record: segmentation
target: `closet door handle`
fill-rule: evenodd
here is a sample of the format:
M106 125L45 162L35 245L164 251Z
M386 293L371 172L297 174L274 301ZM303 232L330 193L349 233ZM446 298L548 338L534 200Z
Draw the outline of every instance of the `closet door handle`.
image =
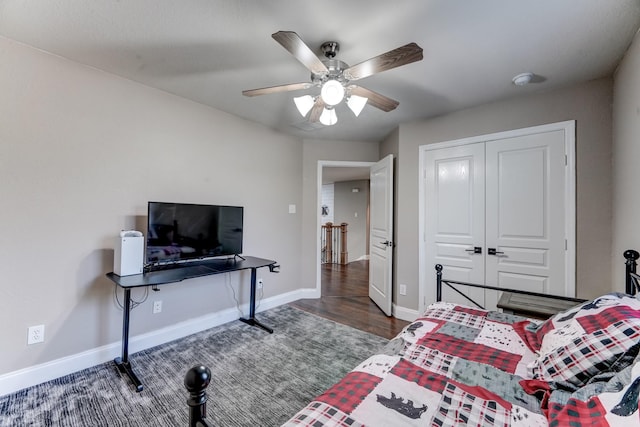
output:
M479 247L475 246L475 247L468 249L464 250L467 251L468 253L477 254L481 254L482 252L482 247Z
M488 255L502 255L505 253L501 251L497 251L496 248L488 248Z

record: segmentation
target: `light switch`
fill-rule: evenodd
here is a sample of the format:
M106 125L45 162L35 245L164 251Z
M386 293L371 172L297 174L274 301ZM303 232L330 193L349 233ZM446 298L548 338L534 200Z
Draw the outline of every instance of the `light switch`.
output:
M289 204L289 213L291 214L295 214L296 212L296 205L294 204Z

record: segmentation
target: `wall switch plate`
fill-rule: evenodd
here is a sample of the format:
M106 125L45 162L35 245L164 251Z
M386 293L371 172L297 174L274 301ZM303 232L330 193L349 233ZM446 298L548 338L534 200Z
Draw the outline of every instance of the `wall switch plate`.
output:
M399 287L399 291L400 295L406 295L407 293L407 285L405 284L400 284Z
M153 302L153 314L156 314L161 312L162 310L162 301L160 300L158 300Z
M33 326L28 328L28 339L27 344L30 345L42 342L44 341L44 337L45 327L44 325Z
M289 213L291 214L295 214L296 212L296 205L294 204L289 204Z

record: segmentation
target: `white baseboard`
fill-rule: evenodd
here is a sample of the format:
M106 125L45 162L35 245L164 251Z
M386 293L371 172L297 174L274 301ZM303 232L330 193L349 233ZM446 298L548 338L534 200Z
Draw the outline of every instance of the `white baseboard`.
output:
M0 375L0 396L8 394L94 366L110 361L121 354L121 341L110 344L58 359ZM129 338L129 353L134 353L149 348L239 319L239 314L237 308L231 308L181 322L173 325ZM260 312L266 310L304 298L313 298L317 291L313 289L302 289L261 300L255 312ZM249 313L248 303L240 307L244 313Z
M420 313L418 310L414 310L403 307L398 306L394 304L392 310L393 315L397 318L403 320L407 321L412 322L419 317Z
M94 366L111 361L121 353L121 341L110 344L58 359L0 375L0 397L8 394ZM230 308L224 310L181 322L167 327L131 337L129 341L129 353L134 353L184 337L226 323L237 320L239 316L236 308ZM320 298L320 291L314 288L297 290L265 299L260 301L256 310L260 312L301 299ZM393 315L397 318L408 321L413 321L419 316L419 311L393 305ZM240 309L247 314L249 310L248 304L244 304Z

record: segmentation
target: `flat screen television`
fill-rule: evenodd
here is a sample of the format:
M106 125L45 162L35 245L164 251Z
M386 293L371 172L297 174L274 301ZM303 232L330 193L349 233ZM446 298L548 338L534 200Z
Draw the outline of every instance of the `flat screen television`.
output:
M185 262L223 256L238 255L242 253L243 241L243 207L159 202L149 202L146 245L146 259L148 266Z

